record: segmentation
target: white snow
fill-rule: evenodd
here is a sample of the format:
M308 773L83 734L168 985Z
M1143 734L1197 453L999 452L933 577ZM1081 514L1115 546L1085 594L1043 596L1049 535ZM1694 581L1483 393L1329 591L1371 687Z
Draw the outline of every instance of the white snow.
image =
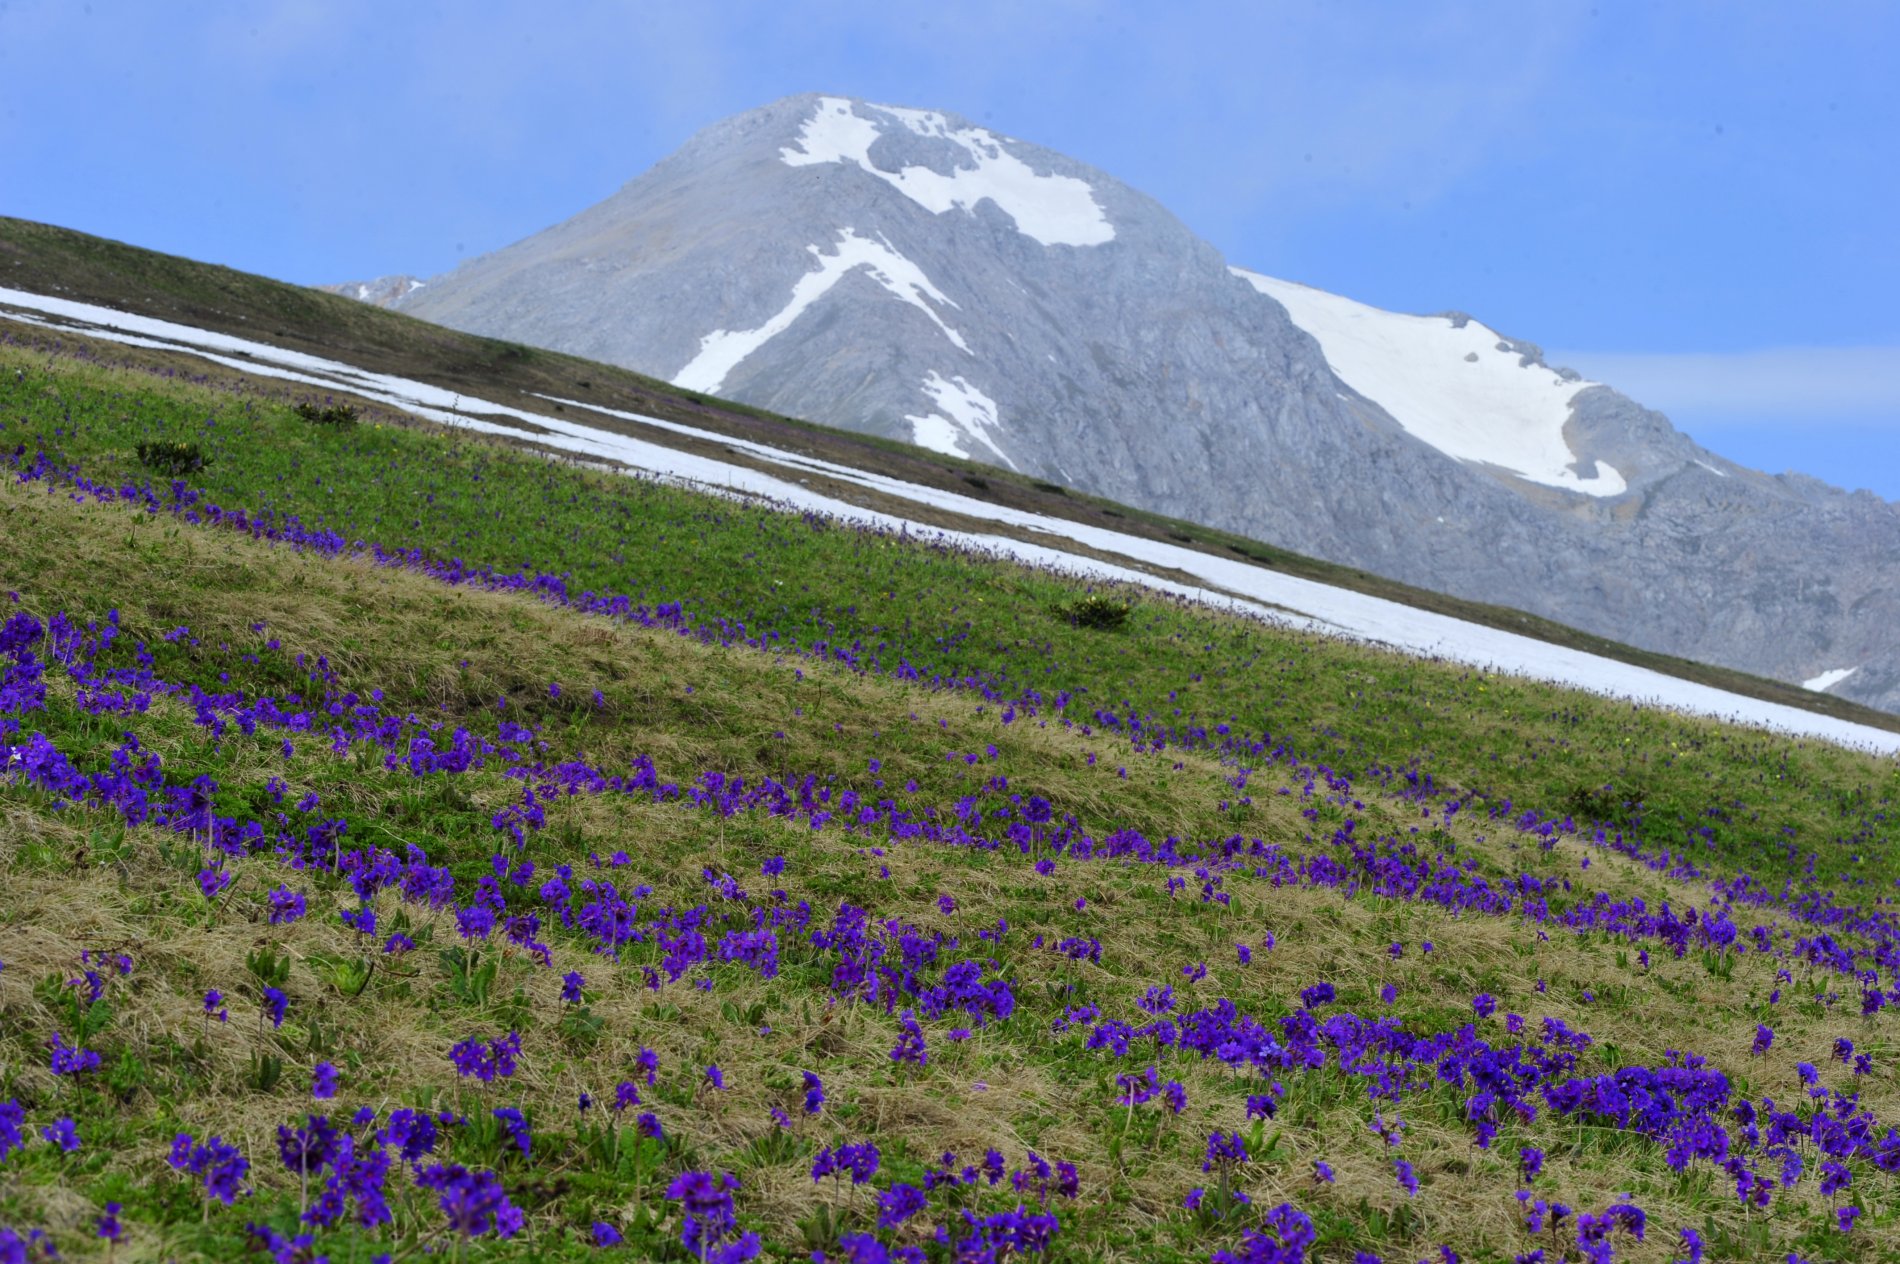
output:
M1596 383L1565 380L1547 366L1520 366L1518 353L1499 349L1500 335L1473 319L1458 329L1450 318L1412 316L1384 311L1324 291L1235 268L1230 270L1286 308L1294 324L1316 338L1329 365L1342 381L1389 413L1407 432L1456 459L1499 467L1527 481L1600 497L1619 495L1628 487L1620 473L1600 460L1586 478L1570 467L1579 460L1562 435L1575 394Z
M1730 477L1726 472L1711 464L1696 458L1695 464L1724 478Z
M470 398L428 384L362 370L264 344L90 305L0 288L0 304L46 315L5 312L6 318L137 345L185 349L244 372L349 391L429 419L486 433L520 436L519 429L484 418L507 416L541 429L537 441L578 456L614 462L683 482L770 498L788 506L925 534L1083 576L1165 587L1144 567L1165 568L1195 577L1197 585L1165 584L1167 591L1242 610L1273 621L1386 646L1400 651L1579 687L1596 692L1888 754L1900 754L1900 734L1726 692L1668 675L1163 542L1012 509L668 421L559 399L568 414L588 411L725 446L784 470L784 478L549 415ZM811 472L888 496L1053 537L1045 545L978 531L944 531L817 493L796 481ZM1067 540L1124 560L1125 564L1093 558L1058 547Z
M982 128L952 128L943 114L870 104L862 107L883 115L920 136L944 140L959 147L970 165L958 167L947 176L922 166L908 166L894 172L881 170L870 162L869 149L884 132L878 121L860 116L846 98L824 97L811 117L803 124L797 146L780 149L781 160L794 167L833 162L855 164L937 215L958 207L968 211L987 198L1011 218L1019 231L1045 245L1099 245L1114 239L1114 231L1085 180L1056 174L1040 175L1005 147L1003 139Z
M716 330L702 337L697 355L672 378L673 384L697 392L716 395L733 369L775 336L789 327L801 314L855 268L865 268L869 276L895 296L924 312L956 347L973 355L963 337L946 323L924 299L955 308L959 306L939 290L917 265L894 250L881 234L876 241L858 236L853 228L844 228L834 253L826 256L816 244L806 247L817 262L816 269L798 278L787 305L756 329L740 331Z
M1018 468L989 435L1001 429L995 402L960 376L948 378L933 370L925 378L922 388L936 404L941 413L924 415L907 415L905 419L913 424L913 441L919 445L944 454L970 458L974 454L963 446L964 440L974 440L1013 470Z
M1858 666L1826 671L1803 682L1803 687L1811 691L1824 692L1850 677L1858 670Z
M919 416L907 416L906 420L912 423L912 442L918 446L943 454L968 459L971 455L962 445L967 436L946 418L934 414Z

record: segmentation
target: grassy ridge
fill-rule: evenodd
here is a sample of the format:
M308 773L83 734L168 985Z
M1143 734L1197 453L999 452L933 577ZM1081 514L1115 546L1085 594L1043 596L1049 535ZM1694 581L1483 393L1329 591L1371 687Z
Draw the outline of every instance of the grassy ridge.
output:
M1648 668L1747 696L1898 731L1899 717L1782 682L1636 648L1515 610L1450 597L1213 529L1132 508L1002 470L685 391L656 379L546 350L468 335L334 295L29 221L0 217L0 285L91 302L305 351L536 411L548 409L543 394L684 422L714 433L740 437L1019 509L1247 560L1257 565ZM607 429L632 429L651 441L677 445L677 437L596 416L590 421Z

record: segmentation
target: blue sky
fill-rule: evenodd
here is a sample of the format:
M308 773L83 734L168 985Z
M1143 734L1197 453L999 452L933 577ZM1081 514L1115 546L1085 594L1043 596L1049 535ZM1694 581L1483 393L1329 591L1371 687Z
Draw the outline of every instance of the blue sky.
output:
M1146 3L1076 0L695 3L481 2L0 0L0 210L308 284L402 271L427 275L535 232L610 194L708 122L794 92L818 90L954 111L1092 163L1155 197L1239 264L1402 311L1464 310L1637 397L1725 456L1772 471L1797 469L1900 501L1900 61L1900 6L1888 3L1438 3Z

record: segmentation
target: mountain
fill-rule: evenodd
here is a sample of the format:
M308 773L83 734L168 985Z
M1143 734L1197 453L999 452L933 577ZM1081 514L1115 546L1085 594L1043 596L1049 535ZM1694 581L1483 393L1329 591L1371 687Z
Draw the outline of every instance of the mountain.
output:
M315 287L326 292L342 295L380 307L391 307L423 287L426 283L405 273L379 277L367 282L351 282Z
M400 294L396 309L445 325L621 364L694 389L983 461L1455 595L1524 609L1639 646L1805 683L1893 711L1900 698L1900 508L1797 476L1766 476L1721 459L1614 389L1545 364L1540 350L1461 313L1409 317L1235 267L1150 198L1077 161L938 112L800 95L715 124L609 198L560 224Z

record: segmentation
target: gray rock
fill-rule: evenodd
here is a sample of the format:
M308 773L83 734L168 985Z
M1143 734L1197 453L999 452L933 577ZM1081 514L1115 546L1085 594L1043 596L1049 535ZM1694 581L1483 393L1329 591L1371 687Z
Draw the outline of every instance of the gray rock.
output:
M603 202L553 227L394 298L401 310L454 327L596 358L815 421L925 444L1441 591L1535 612L1628 643L1795 681L1857 666L1832 692L1900 711L1900 509L1798 476L1769 477L1723 461L1607 386L1577 393L1564 434L1584 478L1606 462L1628 481L1624 494L1604 499L1532 483L1493 466L1456 460L1421 441L1334 375L1318 343L1154 200L1063 155L976 129L965 120L800 95L715 124ZM820 115L840 137L860 141L851 161L808 161L803 136ZM1499 336L1522 367L1544 365L1536 343ZM1002 165L1014 173L984 196L979 179ZM794 295L823 288L800 309Z

